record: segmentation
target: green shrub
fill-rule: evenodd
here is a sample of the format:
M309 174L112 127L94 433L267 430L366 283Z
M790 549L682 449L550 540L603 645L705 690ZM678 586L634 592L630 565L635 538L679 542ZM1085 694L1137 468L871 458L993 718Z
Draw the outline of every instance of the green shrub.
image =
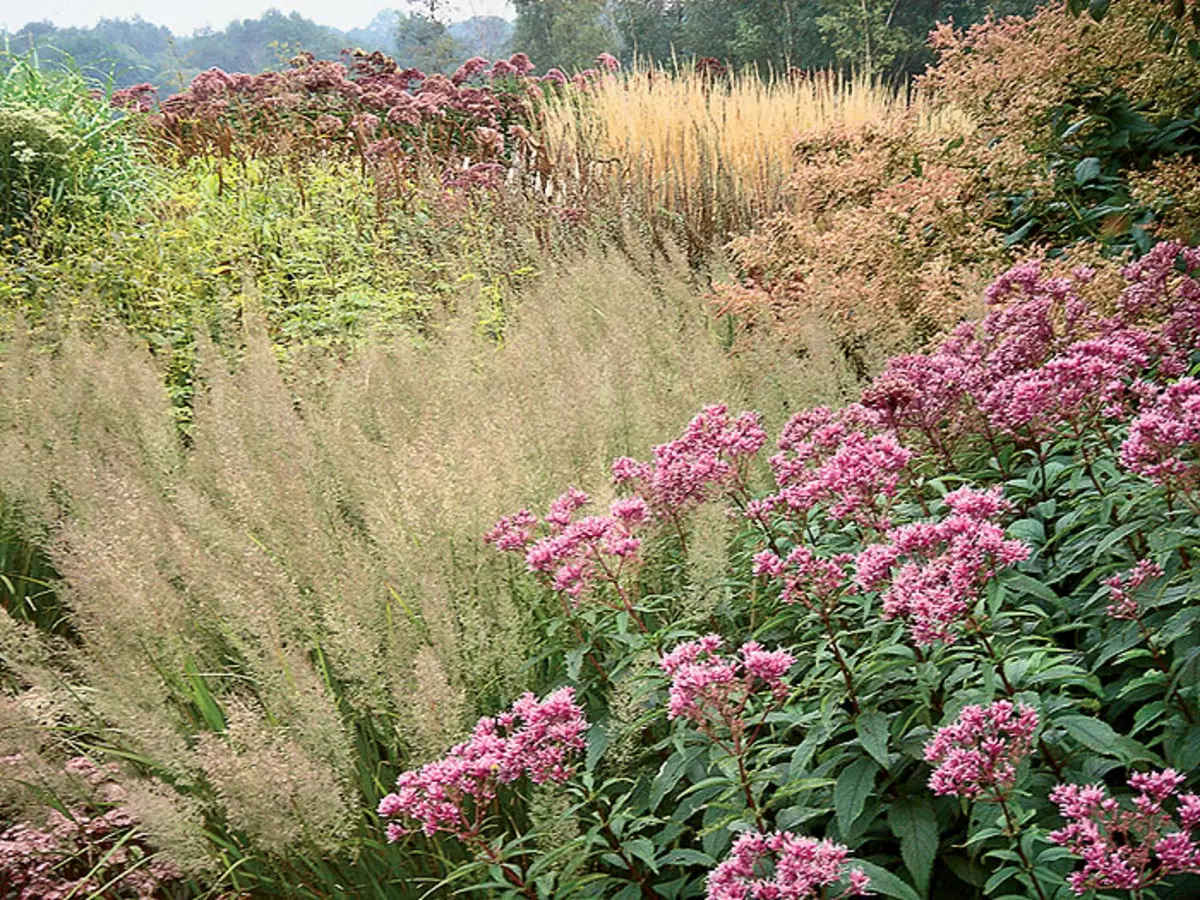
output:
M17 107L0 108L0 222L7 237L20 225L31 224L43 200L55 206L69 190L72 177L71 153L73 141L56 114L47 110Z

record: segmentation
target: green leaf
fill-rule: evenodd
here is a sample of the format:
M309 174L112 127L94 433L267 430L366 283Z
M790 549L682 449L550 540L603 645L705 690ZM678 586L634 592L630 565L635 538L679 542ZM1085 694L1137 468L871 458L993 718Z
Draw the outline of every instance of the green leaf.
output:
M1053 604L1060 603L1060 598L1052 589L1026 574L1018 572L1011 572L1006 574L1004 582L1006 588L1018 593L1032 595Z
M855 724L860 742L867 752L886 769L889 763L887 747L889 735L889 725L888 716L882 712L874 711L859 716Z
M1089 749L1100 754L1110 756L1117 755L1117 733L1106 723L1093 717L1081 715L1070 715L1057 718L1054 722L1064 728L1071 737Z
M693 866L692 865L710 868L716 865L716 859L708 854L697 850L681 848L671 850L659 860L661 865Z
M907 868L914 878L922 894L927 894L933 866L939 845L939 835L936 816L928 799L924 797L905 797L892 804L888 812L888 823L892 832L900 841L902 857Z
M861 868L870 879L870 890L877 894L895 898L899 900L921 900L920 896L913 888L898 877L885 869L877 865L864 860L855 860L851 868Z
M1107 14L1111 5L1111 0L1090 0L1088 7L1089 15L1096 21L1101 21Z
M847 833L862 812L867 798L873 789L878 766L872 759L862 757L850 764L840 775L834 790L834 805L839 828L843 834Z
M1099 175L1101 171L1101 161L1096 157L1087 157L1077 164L1074 171L1074 177L1077 184L1082 186L1087 184L1096 179Z

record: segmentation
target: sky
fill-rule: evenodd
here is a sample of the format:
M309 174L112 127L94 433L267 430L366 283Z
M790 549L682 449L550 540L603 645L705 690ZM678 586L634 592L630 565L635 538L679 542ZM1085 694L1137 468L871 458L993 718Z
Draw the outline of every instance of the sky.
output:
M17 29L28 21L50 20L57 26L88 26L103 18L131 18L137 15L157 25L165 25L178 35L186 35L203 26L221 29L233 19L254 18L273 6L287 13L294 11L321 24L344 29L366 26L378 11L387 7L409 8L403 0L251 0L204 0L185 2L166 0L27 0L0 0L0 28ZM514 11L507 0L450 0L447 18L457 21L475 15L501 15L512 19Z

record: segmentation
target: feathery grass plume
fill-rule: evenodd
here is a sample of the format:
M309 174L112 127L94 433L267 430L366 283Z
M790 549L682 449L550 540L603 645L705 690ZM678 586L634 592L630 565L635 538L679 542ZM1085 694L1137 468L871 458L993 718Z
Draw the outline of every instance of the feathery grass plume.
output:
M452 684L434 649L427 646L418 651L413 667L412 712L411 718L414 732L413 744L417 750L417 761L431 760L441 755L461 737L466 720L466 698L463 690Z
M192 797L185 797L161 781L150 779L129 779L122 782L124 793L122 804L138 821L155 846L161 848L168 858L189 875L204 878L218 874L217 863L204 831L204 811L200 802Z
M283 856L302 843L332 853L349 834L353 814L344 783L333 769L281 728L274 728L262 719L264 710L232 699L227 705L228 727L225 736L203 734L198 745L198 755L206 776L215 786L232 827L249 835L256 845Z
M119 332L10 334L0 349L0 495L18 504L63 580L58 597L66 636L56 637L6 614L0 620L5 673L43 735L103 735L159 777L146 800L148 823L163 820L164 842L186 847L187 821L201 813L210 829L228 822L241 853L288 853L291 839L324 834L331 860L356 840L348 810L375 803L378 773L403 769L409 755L444 750L457 724L500 707L532 685L524 664L535 628L505 565L478 540L500 513L534 496L548 503L561 482L605 482L609 459L657 444L679 430L697 406L720 399L763 409L772 423L783 421L795 384L836 403L845 380L821 357L802 358L771 346L727 354L723 335L696 300L687 266L675 257L650 259L630 240L627 254L596 253L552 264L525 297L500 342L449 314L419 347L408 338L368 348L346 360L314 352L281 364L251 293L245 294L242 330L199 340L192 422L182 442L159 360ZM330 794L316 820L296 820L287 803L308 804L315 791ZM446 306L471 309L477 291L467 284ZM267 779L255 773L282 767L292 773Z
M854 127L911 115L925 129L936 132L959 119L951 110L934 111L924 98L910 98L879 81L824 72L763 76L750 69L720 80L692 67L677 67L673 72L639 65L622 77L604 77L583 93L568 92L548 98L541 127L551 177L546 192L589 195L614 189L638 205L647 222L678 216L689 251L724 240L783 207L795 140L835 125Z

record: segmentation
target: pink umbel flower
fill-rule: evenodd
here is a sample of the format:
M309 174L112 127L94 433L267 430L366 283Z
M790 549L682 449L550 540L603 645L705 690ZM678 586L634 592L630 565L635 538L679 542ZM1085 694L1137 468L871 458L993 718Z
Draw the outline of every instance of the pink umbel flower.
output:
M1144 476L1195 503L1195 495L1200 485L1200 379L1185 378L1166 388L1152 404L1131 423L1128 436L1120 449L1120 461L1129 470Z
M751 900L755 898L772 898L776 900L804 900L808 898L838 898L867 895L870 881L862 870L853 868L848 848L827 839L819 840L787 832L775 832L771 834L745 833L735 841L729 856L710 873L707 884L707 900ZM838 886L842 889L835 894L829 890Z
M619 599L614 608L632 609L621 583L622 575L640 563L638 555L642 540L635 532L650 519L649 507L641 497L622 498L612 502L608 515L576 517L577 512L591 502L589 496L581 490L570 488L553 502L542 520L526 509L500 519L482 539L502 551L523 553L528 571L544 579L553 589L576 603L602 583L610 585Z
M1106 579L1105 584L1109 589L1111 602L1106 609L1107 615L1117 620L1140 620L1140 606L1133 593L1148 581L1162 577L1165 572L1158 564L1150 560L1142 559L1130 569Z
M1200 873L1200 849L1195 842L1195 829L1200 826L1200 796L1178 793L1186 777L1171 768L1156 772L1135 774L1129 777L1128 786L1135 791L1131 810L1110 796L1102 785L1059 784L1050 795L1068 824L1049 835L1050 842L1063 846L1084 860L1084 867L1069 876L1068 883L1077 896L1092 890L1141 890L1179 873ZM1166 805L1171 799L1177 800L1178 824Z
M927 646L939 640L952 644L961 628L970 624L969 618L988 580L1000 570L1028 558L1030 548L1021 541L1005 539L1004 530L991 520L1005 509L998 488L986 493L963 487L944 498L953 513L938 523L911 523L888 531L886 543L869 545L855 557L856 579L862 590L874 590L890 582L883 596L883 618L899 617L908 623L913 640L919 646Z
M399 775L395 791L381 799L377 811L381 817L397 820L388 823L387 834L389 842L420 830L429 837L443 831L468 842L477 839L499 786L527 777L536 784L564 782L572 773L573 755L584 748L588 724L580 707L575 703L573 688L564 687L539 700L529 692L515 702L510 712L479 720L470 739L452 748L444 758Z
M882 530L888 527L887 512L895 496L901 475L913 456L911 451L901 446L892 433L871 434L879 417L861 406L852 406L836 413L824 406L795 415L784 428L778 443L780 450L770 461L779 492L751 505L750 514L782 509L803 515L819 505L834 519L855 521L861 525Z
M924 748L925 760L937 766L929 779L929 788L937 795L954 795L1000 803L1015 784L1017 767L1029 755L1039 722L1036 711L1030 707L1002 700L985 706L971 705L964 708L953 723L940 729Z
M784 559L769 550L762 551L754 557L753 570L755 575L781 581L783 585L782 598L785 603L802 605L808 609L827 610L836 605L842 595L855 592L857 586L850 580L847 569L855 557L849 554L841 554L828 558L819 557L808 547L801 545L791 550Z
M758 453L767 440L758 413L744 412L735 417L730 415L726 405L713 405L704 408L690 423L679 438L654 448L652 462L641 462L625 457L614 460L612 470L614 484L630 484L650 505L656 516L675 519L691 508L713 497L741 485L743 463Z
M719 635L710 634L678 646L662 658L659 666L673 679L669 694L668 719L684 718L696 724L704 733L714 736L723 728L729 731L738 745L745 729L744 714L751 698L766 691L775 703L786 697L789 689L783 678L796 659L784 650L767 651L755 641L745 642L734 657L723 654L724 641Z

